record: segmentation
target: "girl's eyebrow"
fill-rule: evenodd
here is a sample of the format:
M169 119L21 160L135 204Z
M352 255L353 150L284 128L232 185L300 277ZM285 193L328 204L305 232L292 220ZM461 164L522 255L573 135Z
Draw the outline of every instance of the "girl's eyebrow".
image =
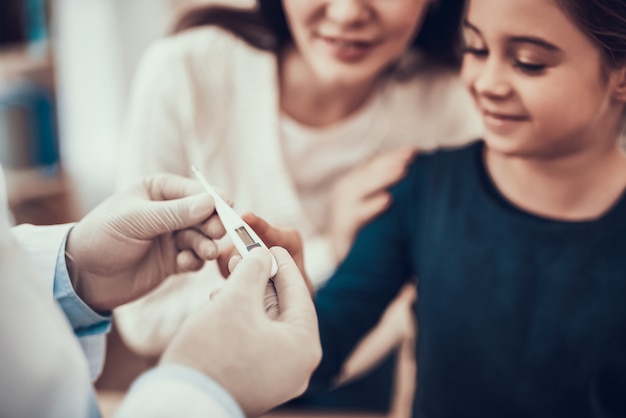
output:
M509 42L514 43L527 43L535 45L540 47L549 51L560 51L560 48L542 39L537 37L527 36L513 36L508 39Z
M521 43L525 43L534 45L540 47L549 51L560 51L560 48L553 44L543 39L538 37L528 36L511 36L507 38L507 42L516 44ZM480 30L476 26L472 24L466 19L463 22L463 26L471 30L480 36L481 34Z
M479 29L468 21L467 19L464 19L462 23L463 27L465 27L475 32L480 35L481 33Z

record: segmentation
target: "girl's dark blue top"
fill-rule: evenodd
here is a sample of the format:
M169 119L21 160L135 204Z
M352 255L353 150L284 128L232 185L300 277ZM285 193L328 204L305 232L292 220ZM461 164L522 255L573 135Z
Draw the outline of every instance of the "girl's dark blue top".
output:
M361 231L350 254L316 298L324 358L312 381L311 388L328 385L355 344L376 322L406 280L416 280L418 287L418 301L415 306L419 330L416 351L418 374L413 417L626 417L626 200L624 196L597 221L567 222L546 219L524 212L507 201L497 190L484 167L482 141L467 147L418 157L404 180L393 189L392 207Z

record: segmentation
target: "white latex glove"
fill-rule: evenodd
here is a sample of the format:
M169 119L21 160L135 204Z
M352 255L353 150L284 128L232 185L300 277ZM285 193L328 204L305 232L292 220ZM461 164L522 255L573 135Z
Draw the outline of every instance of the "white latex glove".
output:
M219 251L214 239L221 238L226 232L219 218L215 216L213 199L204 191L198 181L171 175L158 175L146 179L127 191L115 195L106 200L75 225L68 237L66 248L66 259L72 282L79 296L96 311L109 311L118 306L137 299L156 287L167 277L175 273L197 270L208 260L216 259Z
M316 314L308 289L294 261L284 249L276 247L271 250L278 263L278 272L274 280L280 306L280 316L275 320L270 319L264 309L264 295L270 271L271 262L268 251L261 248L253 250L248 257L240 261L218 295L187 319L161 358L161 364L180 364L197 369L212 378L231 394L241 407L247 416L256 416L304 392L311 375L321 359L321 351Z
M331 200L331 224L329 232L338 262L342 261L346 256L359 229L386 209L391 204L391 197L387 189L404 177L408 166L416 154L415 150L403 148L382 154L363 164L356 167L338 180L333 189Z

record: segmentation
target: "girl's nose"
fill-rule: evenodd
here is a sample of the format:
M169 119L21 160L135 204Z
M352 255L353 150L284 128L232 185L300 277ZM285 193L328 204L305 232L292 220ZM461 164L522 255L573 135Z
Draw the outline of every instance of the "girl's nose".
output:
M472 86L477 94L492 98L506 98L510 96L513 90L508 78L507 72L504 66L494 60L488 60L476 70Z

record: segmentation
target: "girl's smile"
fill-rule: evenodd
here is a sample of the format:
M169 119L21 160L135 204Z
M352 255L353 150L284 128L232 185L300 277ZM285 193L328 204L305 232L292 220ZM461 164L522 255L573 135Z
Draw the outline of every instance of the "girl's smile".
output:
M623 103L613 99L620 77L620 70L604 70L600 50L570 19L554 0L510 0L504 1L470 0L465 22L465 52L462 74L465 83L482 113L486 130L484 138L490 150L509 155L527 158L562 157L604 149L614 144L622 115Z
M519 128L522 123L530 121L529 116L494 110L488 110L484 108L481 109L484 123L486 128L493 132L496 132L500 134L505 134Z

